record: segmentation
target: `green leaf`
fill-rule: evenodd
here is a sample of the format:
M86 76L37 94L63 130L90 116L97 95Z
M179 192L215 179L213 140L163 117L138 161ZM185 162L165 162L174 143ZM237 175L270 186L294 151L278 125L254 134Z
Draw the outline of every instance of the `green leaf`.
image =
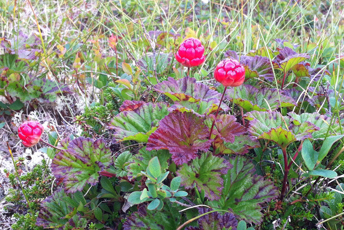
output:
M156 199L152 201L147 207L148 210L153 210L157 208L160 204L160 200L158 199Z
M317 162L319 153L313 149L313 146L311 142L307 139L303 142L301 153L306 165L309 170L313 170Z
M307 173L303 174L305 176L321 176L327 178L333 178L337 177L337 173L335 171L323 169L318 169L316 170L312 170Z
M242 220L238 223L237 230L246 230L247 228L247 226L245 221Z
M114 193L112 194L117 195L117 193L114 188L111 182L107 177L103 176L102 178L101 176L101 182L100 180L101 184L102 188L103 188L109 192Z
M174 191L178 190L181 182L181 178L180 177L176 177L172 179L170 186L171 190Z
M101 209L98 207L97 206L94 210L94 214L97 220L102 221L103 214Z
M18 98L16 101L9 105L9 108L13 110L19 110L23 108L24 106L24 105Z
M2 129L5 125L7 123L4 122L2 123L0 123L0 129Z
M344 135L339 135L337 136L333 136L327 137L323 143L321 148L319 152L318 161L319 162L321 162L326 156L331 148L333 144L339 140L344 137Z
M166 173L165 171L165 173L160 175L157 179L157 183L161 183L162 182L166 179L169 174L168 170Z
M110 128L115 130L114 136L118 141L133 140L140 142L147 142L150 135L152 133L156 130L159 122L162 119L169 113L166 103L159 103L155 104L151 103L148 103L143 105L135 111L124 111L115 116L112 120L109 127Z
M142 173L141 172L146 170L148 166L149 161L156 156L158 157L159 161L160 163L161 161L161 170L164 171L168 168L168 160L171 156L171 154L166 150L160 150L156 151L156 150L151 151L147 151L145 147L141 149L140 149L138 154L134 155L128 167L128 176L131 180L131 178L135 178L142 175Z
M132 193L131 193L128 198L128 202L132 204L139 204L145 201L145 199L143 200L141 200L141 196L142 192L140 191L136 191Z
M48 139L50 144L54 146L56 146L58 144L57 141L58 137L57 132L53 131L53 132L48 133Z
M127 166L129 165L132 158L132 154L128 151L125 151L118 156L115 161L115 170L111 171L111 172L116 174L118 177L122 177L127 176Z
M148 169L151 174L156 178L160 176L161 174L161 167L159 162L158 157L155 157L151 159L148 165Z
M199 191L204 190L205 192L205 196L211 200L218 199L221 195L223 180L221 177L224 173L225 175L227 171L231 166L222 158L216 157L209 153L203 153L201 158L197 158L191 161L191 165L183 164L177 172L177 175L181 177L181 184L185 186L185 188L190 189L194 188L194 185Z
M188 195L188 193L184 191L179 191L175 193L174 196L175 197L184 197Z
M223 210L227 210L229 209L237 216L241 219L245 220L246 222L258 224L262 221L263 214L261 212L262 209L260 204L267 202L277 197L278 191L271 181L265 180L262 176L255 174L255 166L248 160L240 156L234 158L230 158L229 163L234 166L228 170L227 174L223 175L223 188L221 197L219 200L208 202L214 208L219 208Z
M148 192L146 188L144 188L144 191L143 189L140 197L140 200L143 200L149 198Z

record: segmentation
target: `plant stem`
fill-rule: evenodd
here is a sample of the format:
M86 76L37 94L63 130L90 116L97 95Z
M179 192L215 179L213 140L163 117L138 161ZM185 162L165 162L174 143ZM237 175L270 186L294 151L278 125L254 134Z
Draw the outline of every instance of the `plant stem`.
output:
M284 87L284 86L286 75L288 73L284 72L284 74L282 82L281 89L285 88Z
M284 160L284 174L283 185L281 193L280 200L283 201L284 195L286 188L287 184L287 180L289 171L288 164L286 148L287 147L283 148L282 148Z
M16 171L16 176L20 184L21 189L24 196L26 200L28 206L30 209L29 200L25 192L24 191L20 177L16 167L12 152L11 148L10 147L8 141L7 144L8 150L11 156L15 171Z
M242 119L243 126L245 126L245 121L244 116L243 109L244 108L240 107Z
M116 57L116 77L118 77L118 57L117 48L115 45L114 49Z
M215 118L212 124L212 126L210 132L209 139L211 139L212 132L214 127L215 122L217 118L219 110L220 110L220 107L224 97L227 87L228 86L226 86L222 95L218 108L216 113Z
M189 76L190 72L190 67L188 67L187 73L187 77L190 77L190 74Z

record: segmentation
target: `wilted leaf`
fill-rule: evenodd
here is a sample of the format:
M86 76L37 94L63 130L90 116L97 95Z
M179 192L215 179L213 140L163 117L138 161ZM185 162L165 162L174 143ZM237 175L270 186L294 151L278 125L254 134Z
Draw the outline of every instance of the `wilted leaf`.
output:
M208 139L209 135L209 129L204 123L204 119L199 117L192 113L174 111L160 121L159 127L149 138L147 145L147 150L168 149L172 155L173 161L178 165L185 163L197 157L197 152L200 151L208 151L208 150L212 141Z
M115 116L110 123L109 128L115 130L114 136L118 141L133 140L140 142L147 142L149 135L155 131L159 121L169 113L166 103L159 103L155 104L151 103L147 103L138 108L134 111L124 111Z
M209 203L212 207L216 207L224 210L228 209L234 213L239 218L251 223L259 224L262 220L263 215L261 212L261 203L267 202L277 197L278 191L272 182L265 180L261 175L254 174L255 170L254 165L244 157L238 156L229 160L229 161L232 166L225 175L222 176L223 180L223 188L221 198L217 201L213 201Z
M82 190L87 183L93 185L98 184L99 172L109 166L112 161L110 149L106 147L105 141L101 139L94 141L90 138L79 137L69 142L68 147L65 151L59 151L55 156L51 164L52 172L57 179L62 179L65 186L66 192L70 193Z
M220 100L221 94L214 90L211 90L208 86L201 83L196 83L196 79L192 78L186 77L182 79L176 80L173 78L169 77L167 81L157 84L154 88L157 92L162 93L169 97L174 101L185 101L196 102L201 100L210 101L210 100L216 103Z
M201 192L203 189L205 193L205 197L209 198L209 200L216 200L220 198L223 187L223 180L221 176L227 173L227 172L232 166L222 158L216 157L209 153L203 153L201 158L197 158L192 161L190 165L183 164L177 172L177 175L181 177L181 184L185 186L185 188L190 189L194 188L194 186Z
M276 110L280 107L286 107L295 106L295 101L290 97L281 94L275 89L264 88L260 90L250 85L242 85L235 88L228 89L226 94L228 99L244 109L246 111L252 111L254 110L259 111Z

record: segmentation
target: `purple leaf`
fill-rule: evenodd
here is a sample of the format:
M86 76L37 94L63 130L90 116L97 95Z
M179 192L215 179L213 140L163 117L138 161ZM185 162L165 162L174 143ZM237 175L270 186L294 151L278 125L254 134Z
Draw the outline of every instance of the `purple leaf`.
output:
M148 229L161 230L176 230L181 223L181 216L179 212L179 208L174 204L169 203L164 205L163 209L159 211L155 210L151 211L147 209L146 205L140 205L138 211L134 212L129 216L127 216L123 225L123 230L144 230Z
M246 79L253 78L263 78L269 81L273 81L274 80L274 76L273 69L272 70L273 63L270 63L270 59L266 57L258 56L250 57L252 56L242 56L240 60L240 62L245 68L245 77Z
M82 190L87 183L93 185L98 184L99 172L107 168L112 163L111 150L106 145L105 141L101 139L94 141L90 138L86 138L80 137L69 142L68 147L65 151L59 151L56 155L51 165L52 172L57 179L62 179L65 186L66 192L71 193Z
M224 114L219 116L216 120L213 132L213 136L214 135L224 141L232 143L235 141L235 136L239 136L246 133L246 131L245 127L240 124L241 123L236 122L236 117L231 115Z
M142 101L135 101L125 100L119 109L120 112L127 111L134 111L146 103Z
M169 97L174 101L185 101L196 102L202 100L209 101L213 101L214 103L218 103L221 96L221 94L214 90L211 90L208 86L201 83L196 83L196 79L192 78L186 77L182 79L176 80L173 78L169 77L168 80L158 84L154 88L154 90L160 93L162 93Z
M282 70L285 74L286 73L290 70L297 64L298 64L303 61L304 61L309 58L309 55L305 53L301 54L299 54L294 51L290 48L288 47L284 47L284 48L280 50L280 54L275 57L274 62L279 66L278 68Z
M236 230L237 228L238 222L234 214L226 212L227 213L221 214L218 212L213 212L199 218L198 221L198 227L187 227L186 230L208 230L227 229L231 228L232 230ZM199 214L203 214L213 210L203 207L200 208L198 208Z
M194 188L195 185L200 193L204 189L205 195L209 200L216 200L220 198L223 187L223 180L221 176L227 173L228 170L233 167L226 161L222 158L216 157L209 153L203 153L201 158L197 158L192 161L189 165L183 164L177 172L177 175L181 177L181 184L185 186L185 188L190 189Z
M230 50L229 50L224 53L224 57L227 58L238 60L239 60L239 58L236 51Z
M212 102L214 101L203 101L195 102L185 101L181 101L173 104L169 109L170 113L171 112L176 110L182 112L191 112L197 115L204 117L204 115L208 115L216 112L218 108L218 104L214 103ZM221 106L221 110L226 111L230 110L229 109L227 105L223 103Z
M208 139L209 135L209 129L204 123L204 119L199 117L192 113L174 111L168 115L160 121L159 128L149 137L147 145L147 150L168 149L172 155L173 161L178 165L185 163L197 157L197 151L208 151L208 150L212 141Z

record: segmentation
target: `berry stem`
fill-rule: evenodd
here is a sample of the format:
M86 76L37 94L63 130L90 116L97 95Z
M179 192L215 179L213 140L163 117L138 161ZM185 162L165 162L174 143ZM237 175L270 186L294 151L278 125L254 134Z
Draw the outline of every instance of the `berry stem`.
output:
M226 90L228 86L226 86L222 95L218 108L216 113L215 118L212 124L212 126L210 132L209 139L211 139L212 132L214 127L215 122L217 118L219 110L220 110L220 107L224 97Z
M42 139L40 139L40 141L52 148L56 149L57 150L63 151L64 153L65 150L59 148L55 146L54 146L47 142Z
M190 77L190 74L189 76L190 72L190 67L188 67L187 73L187 77Z

